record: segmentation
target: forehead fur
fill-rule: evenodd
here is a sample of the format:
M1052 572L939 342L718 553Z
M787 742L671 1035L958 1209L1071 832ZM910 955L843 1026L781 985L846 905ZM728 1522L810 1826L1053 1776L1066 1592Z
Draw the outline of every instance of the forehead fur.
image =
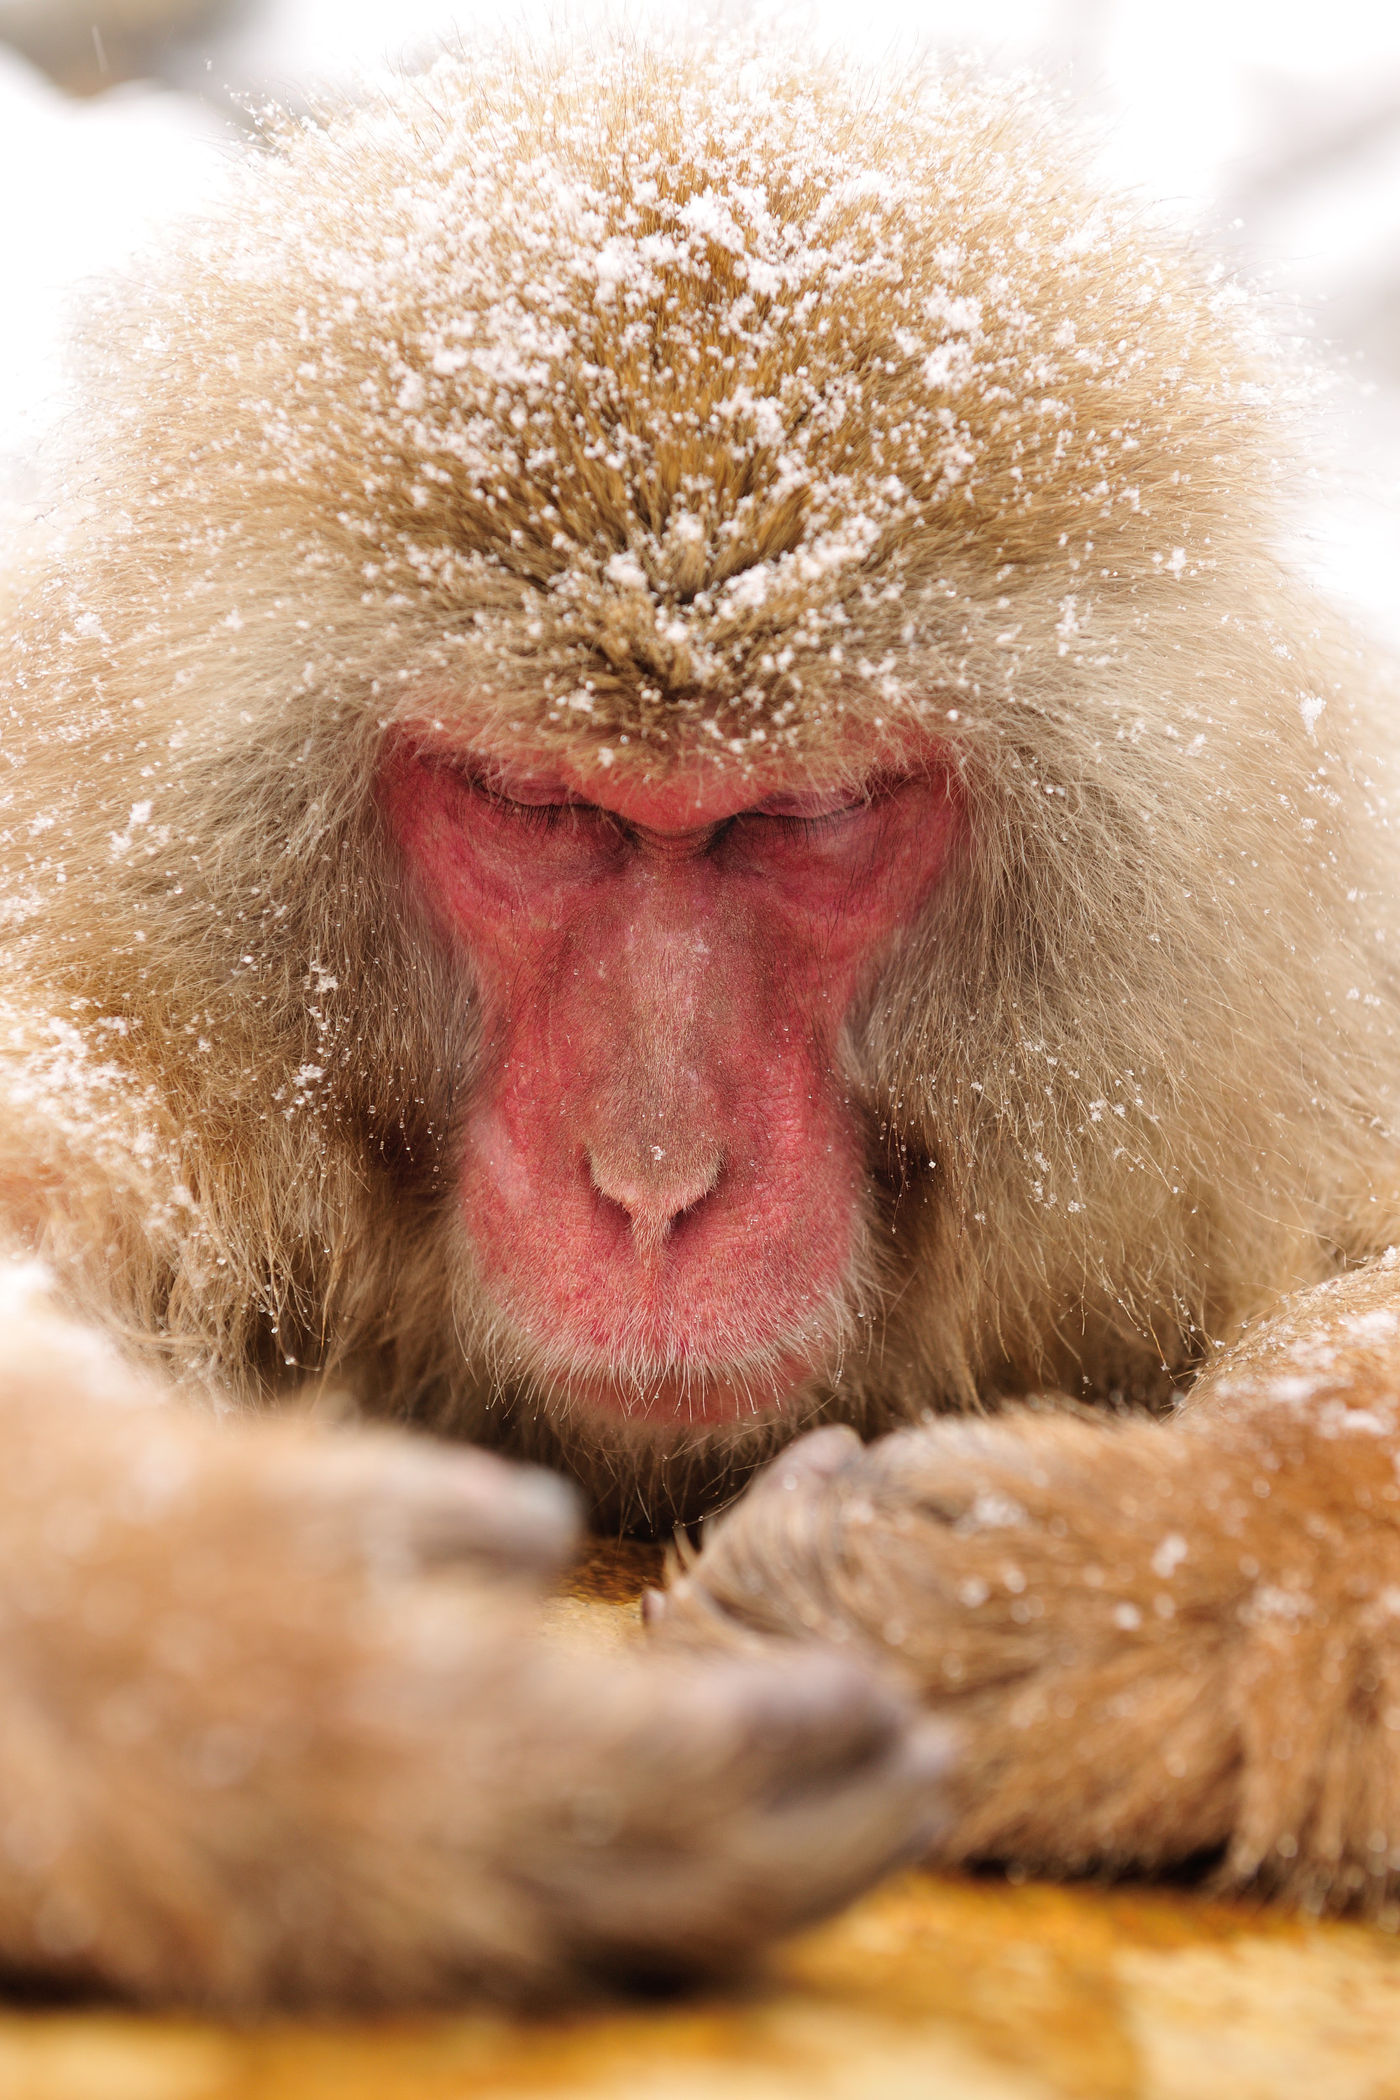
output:
M433 622L439 687L470 683L473 703L610 749L619 739L735 752L929 706L919 649L945 644L965 605L1052 561L1104 584L1209 564L1238 527L1240 481L1259 486L1253 357L1229 290L1194 280L1178 250L1090 191L1053 121L1029 93L929 77L900 82L732 51L667 58L615 47L595 57L446 59L396 99L297 133L145 300L122 357L147 366L164 433L126 427L146 453L151 501L212 522L224 570L250 515L261 548L280 509L284 548L321 591ZM233 385L221 434L186 435L179 403L197 401L212 362ZM180 484L194 474L200 501L180 504Z

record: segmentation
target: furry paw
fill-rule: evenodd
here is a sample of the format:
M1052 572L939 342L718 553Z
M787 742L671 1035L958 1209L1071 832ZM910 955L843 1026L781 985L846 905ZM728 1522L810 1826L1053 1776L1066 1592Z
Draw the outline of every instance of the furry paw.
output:
M386 1432L322 1434L285 1422L214 1425L162 1404L105 1357L77 1399L84 1366L53 1355L10 1367L0 1395L0 1800L0 1961L168 2001L257 2010L278 2004L401 2005L572 1994L610 1978L711 1972L745 1960L769 1937L836 1905L926 1840L941 1751L898 1694L855 1660L792 1654L776 1667L721 1658L585 1657L551 1645L538 1631L532 1582L569 1550L570 1499L541 1476ZM46 1365L61 1389L38 1402L31 1381Z
M992 1858L1052 1872L1151 1866L1222 1850L1226 1879L1289 1885L1311 1903L1383 1898L1400 1866L1400 1764L1384 1727L1364 1725L1384 1704L1400 1720L1400 1651L1379 1607L1395 1574L1393 1533L1380 1567L1357 1509L1355 1457L1329 1468L1296 1425L1131 1422L1098 1426L1071 1415L1033 1414L905 1431L864 1450L848 1431L820 1431L777 1460L747 1498L707 1533L703 1551L652 1614L662 1643L701 1649L813 1637L880 1657L958 1728L949 1818L935 1850L945 1860Z

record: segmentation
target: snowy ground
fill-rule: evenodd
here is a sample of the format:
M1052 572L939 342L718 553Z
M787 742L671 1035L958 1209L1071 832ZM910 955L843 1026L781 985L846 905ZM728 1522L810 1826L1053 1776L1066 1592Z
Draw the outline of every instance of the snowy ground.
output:
M1300 306L1349 374L1333 409L1342 488L1317 513L1313 560L1332 586L1400 641L1400 233L1400 9L1368 0L1174 0L858 0L815 0L799 8L767 0L718 0L727 20L799 19L818 39L880 53L895 45L975 46L999 66L1031 62L1052 72L1090 115L1110 174L1204 217L1210 238ZM176 85L128 85L92 102L72 103L17 59L0 49L0 496L23 507L34 485L30 459L63 402L60 353L65 315L87 278L122 264L159 225L211 197L245 136L231 113L233 98L291 94L413 54L440 36L500 19L537 26L583 11L533 2L446 5L440 0L251 0L235 29L171 68ZM677 0L633 0L627 18L644 23L677 18Z

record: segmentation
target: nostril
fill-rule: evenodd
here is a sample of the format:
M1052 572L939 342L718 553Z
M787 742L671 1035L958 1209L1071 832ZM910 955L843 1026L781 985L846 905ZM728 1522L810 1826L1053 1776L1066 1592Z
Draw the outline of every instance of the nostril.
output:
M707 1199L720 1179L724 1163L717 1152L700 1161L668 1158L666 1147L652 1143L624 1163L590 1151L588 1158L589 1177L597 1195L627 1218L636 1245L645 1252L657 1249L684 1219Z

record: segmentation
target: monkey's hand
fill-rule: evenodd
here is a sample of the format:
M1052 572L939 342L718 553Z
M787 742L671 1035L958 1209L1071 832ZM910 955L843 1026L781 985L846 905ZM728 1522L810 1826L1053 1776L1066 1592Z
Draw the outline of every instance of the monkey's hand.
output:
M0 1403L0 1964L217 2006L421 2004L482 1992L538 1998L612 1979L724 1969L770 1936L840 1902L917 1844L933 1753L911 1740L901 1699L853 1660L802 1654L778 1671L734 1660L581 1655L549 1643L537 1629L533 1588L568 1553L574 1525L562 1489L492 1460L383 1433L326 1435L292 1422L217 1424L161 1403L93 1339L39 1318L6 1326Z
M707 1535L704 1550L657 1611L662 1641L699 1647L812 1636L884 1657L961 1731L940 1859L994 1859L1048 1872L1150 1867L1214 1852L1223 1882L1283 1888L1311 1905L1394 1905L1400 1886L1400 1488L1397 1484L1396 1365L1361 1332L1377 1311L1356 1285L1337 1300L1322 1293L1213 1376L1181 1419L1103 1424L1041 1412L903 1431L865 1450L848 1431L824 1430L795 1445Z

